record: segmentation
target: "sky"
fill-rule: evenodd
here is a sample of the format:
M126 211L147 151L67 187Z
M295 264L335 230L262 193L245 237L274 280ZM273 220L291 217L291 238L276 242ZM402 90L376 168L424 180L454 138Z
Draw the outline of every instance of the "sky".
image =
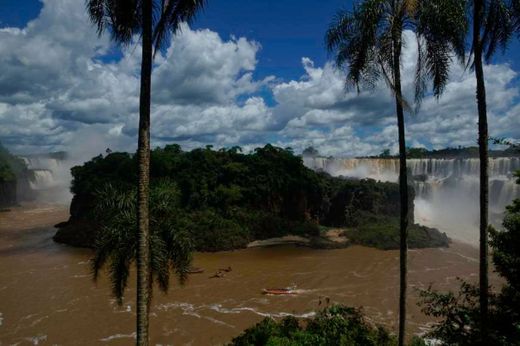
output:
M218 147L242 146L246 151L269 143L301 152L305 147L314 146L323 154L346 157L378 154L386 148L397 153L397 130L392 96L383 84L370 91L355 92L344 88L344 72L336 69L324 46L324 34L337 9L352 7L351 1L271 0L209 0L206 7L189 26L184 24L179 33L172 37L169 47L156 56L152 78L152 146L176 142L188 149L208 145ZM86 14L84 0L0 0L0 141L12 151L19 154L65 150L95 155L107 149L135 151L138 118L140 47L138 38L130 46L118 48L106 36L98 37ZM476 145L477 123L474 75L459 65L453 64L445 94L439 100L426 96L419 113L406 115L408 145L435 148ZM485 67L490 136L520 139L520 45L517 41ZM416 52L415 38L411 32L405 32L405 46L402 60L403 86L406 97L412 97Z

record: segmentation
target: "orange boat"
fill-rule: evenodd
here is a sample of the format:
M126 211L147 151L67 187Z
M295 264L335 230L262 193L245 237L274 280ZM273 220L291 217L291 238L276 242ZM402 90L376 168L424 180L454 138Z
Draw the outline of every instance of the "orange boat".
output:
M298 293L294 290L289 288L270 288L266 289L263 289L263 294L270 295L292 295Z

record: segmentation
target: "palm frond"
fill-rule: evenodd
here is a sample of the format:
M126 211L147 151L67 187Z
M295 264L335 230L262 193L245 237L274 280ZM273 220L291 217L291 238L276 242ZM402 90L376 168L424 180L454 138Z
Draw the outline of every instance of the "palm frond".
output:
M485 60L489 63L498 48L505 50L509 41L511 38L513 33L514 27L512 8L502 0L489 0L486 9L484 21L484 30L482 36L482 43L485 53Z
M109 29L110 37L116 42L122 44L126 44L131 42L133 35L139 32L141 27L141 4L142 0L87 0L86 5L91 20L97 27L98 34L101 35L105 30Z
M153 232L150 240L151 258L151 262L150 264L152 273L156 280L160 288L163 292L167 292L169 285L169 276L170 272L169 267L169 259L167 245L163 239L155 232Z
M437 98L442 94L449 78L449 71L453 55L457 56L461 62L465 60L465 38L468 28L465 0L438 0L434 1L422 0L419 5L416 14L416 34L419 45L418 60L416 72L416 95L415 93L416 104L419 106L426 89L426 80L431 79L433 86L433 93Z
M117 301L118 305L122 305L123 300L124 292L127 286L129 274L129 270L130 262L125 253L117 251L113 254L110 260L109 269L111 285L112 285L112 292Z
M353 16L349 12L344 10L339 10L335 15L332 22L329 27L326 33L325 38L325 43L326 47L329 52L334 52L338 48L342 41L347 40L352 35L353 23Z
M203 8L206 2L205 0L162 0L160 7L160 16L155 27L153 37L154 55L161 49L170 33L175 33L178 29L181 23L185 22L188 23L194 18L197 12Z
M93 280L96 282L99 276L99 272L105 264L110 254L111 245L108 239L106 239L108 233L104 228L99 236L98 234L94 248L95 246L95 252L93 257L90 261L91 271L93 276Z
M378 34L385 9L384 4L385 0L369 0L354 6L353 12L340 11L336 16L329 28L326 35L326 43L329 51L334 52L336 57L336 65L341 68L348 64L347 84L355 85L359 90L359 85L364 81L373 84L373 80L378 77L374 72L373 65L373 59L378 55L375 51L377 42Z
M151 203L150 207L152 211L152 213L159 216L170 213L179 206L180 202L180 191L175 183L169 179L161 179L156 182L151 190Z
M87 11L91 21L96 24L97 28L98 35L101 35L104 31L106 25L105 2L104 0L90 0L86 2Z
M423 40L419 35L416 35L417 44L418 50L417 64L416 68L415 79L414 86L415 84L415 95L416 113L419 109L427 88L427 80L426 57L426 53Z
M137 238L136 189L110 184L105 184L94 193L96 204L93 217L96 217L102 228L97 235L91 266L94 280L98 278L99 272L103 267L107 267L112 287L112 292L120 305L126 285L130 266L136 259L137 253ZM153 181L150 192L150 232L151 276L150 284L155 280L161 290L166 292L169 286L170 270L174 272L181 284L185 282L191 261L192 246L189 234L176 223L175 217L178 212L180 193L175 183L167 179Z
M170 228L168 231L170 235L169 239L172 242L168 244L170 251L169 256L171 259L171 264L173 267L180 284L184 284L187 278L189 268L190 268L192 260L192 256L193 246L191 239L187 231L178 229L177 230Z
M512 12L513 26L513 30L517 33L519 38L520 38L520 0L512 0Z

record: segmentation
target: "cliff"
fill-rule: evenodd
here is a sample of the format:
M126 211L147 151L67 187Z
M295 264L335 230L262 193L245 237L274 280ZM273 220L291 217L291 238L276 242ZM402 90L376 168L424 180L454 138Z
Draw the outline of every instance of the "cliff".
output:
M0 208L6 208L15 205L17 202L16 193L17 187L16 180L11 180L13 181L0 181Z

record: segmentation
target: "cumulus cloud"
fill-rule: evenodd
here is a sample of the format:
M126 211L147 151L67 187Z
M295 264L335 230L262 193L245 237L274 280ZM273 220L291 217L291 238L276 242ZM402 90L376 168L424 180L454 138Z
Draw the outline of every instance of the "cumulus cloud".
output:
M217 147L239 145L248 150L268 142L284 147L291 147L297 152L311 144L327 155L348 156L376 154L387 148L397 151L397 135L393 97L383 83L372 90L359 93L345 88L344 75L330 63L317 67L310 58L302 57L302 76L297 80L284 80L278 75L259 80L254 77L258 67L258 54L262 44L243 37L224 39L212 30L193 30L184 24L180 32L171 38L169 48L156 56L153 74L152 137L153 145L177 142L188 148L210 144ZM69 149L84 146L97 155L105 146L118 150L135 150L138 119L140 47L138 37L133 44L119 51L105 36L99 38L89 22L82 3L63 0L44 0L41 14L23 28L0 28L0 135L0 140L17 152L31 152ZM475 82L473 74L456 65L451 72L451 80L441 100L426 96L419 114L406 116L409 145L433 147L476 144L476 127ZM490 131L491 135L515 138L520 132L520 110L517 74L509 65L486 65ZM417 53L412 33L406 32L405 37L407 44L403 52L403 84L405 93L409 98L413 92L414 61ZM264 98L270 92L270 101Z
M278 104L274 111L278 121L278 127L291 147L300 150L309 144L319 148L325 155L352 156L377 154L387 147L397 153L397 132L393 97L382 81L375 89L359 93L355 90L345 89L344 75L329 63L322 67L315 67L311 59L303 58L302 63L305 73L301 80L281 83L273 87L273 93ZM406 115L407 140L409 145L438 148L462 145L475 145L477 137L477 114L475 94L476 83L473 72L464 70L462 66L454 64L450 73L450 80L442 97L438 100L431 95L426 96L418 113ZM503 136L519 139L520 125L519 87L513 83L518 75L508 64L485 66L490 135L497 137ZM413 83L417 50L416 42L411 32L405 32L405 47L402 60L403 92L409 100L413 100ZM338 141L337 130L347 128L353 129L351 136Z

